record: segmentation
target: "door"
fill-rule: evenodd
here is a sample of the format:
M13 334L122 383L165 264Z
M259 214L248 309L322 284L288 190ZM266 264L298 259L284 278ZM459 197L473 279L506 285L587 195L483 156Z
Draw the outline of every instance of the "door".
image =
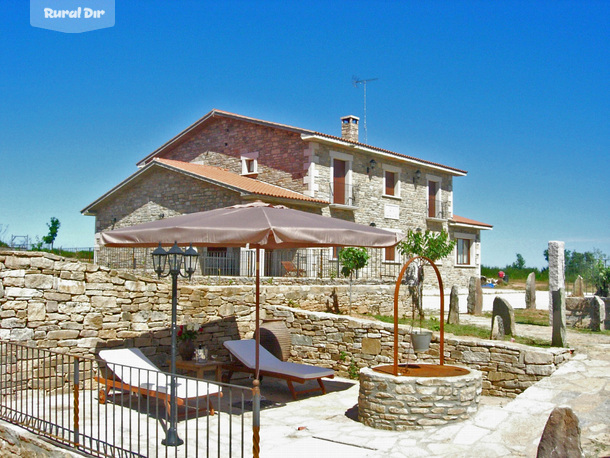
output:
M346 173L347 165L346 161L335 159L333 161L333 203L338 204L345 204L346 188Z
M433 181L429 181L428 184L428 216L435 219L437 215L436 210L436 198L438 187L438 183Z

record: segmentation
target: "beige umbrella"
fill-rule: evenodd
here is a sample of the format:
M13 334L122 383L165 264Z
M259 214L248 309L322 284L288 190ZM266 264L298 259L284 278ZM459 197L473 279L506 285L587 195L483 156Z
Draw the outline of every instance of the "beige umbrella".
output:
M112 247L154 247L159 244L168 245L172 244L214 247L245 247L256 248L256 304L255 315L256 363L253 411L254 442L255 456L258 456L258 440L260 393L258 389L259 369L259 360L260 274L259 257L260 249L272 249L306 247L343 247L352 246L380 248L394 246L403 238L402 234L388 231L339 219L291 209L283 206L260 202L183 215L101 233L101 244Z

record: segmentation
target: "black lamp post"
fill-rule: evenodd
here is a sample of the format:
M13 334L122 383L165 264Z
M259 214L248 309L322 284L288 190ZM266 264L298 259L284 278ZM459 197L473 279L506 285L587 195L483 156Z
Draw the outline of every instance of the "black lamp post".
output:
M159 241L159 246L153 251L152 256L154 269L159 278L171 275L172 279L172 305L171 328L171 346L170 369L171 379L170 402L170 424L166 434L166 438L161 443L166 446L178 446L184 443L178 436L176 427L177 423L176 388L176 347L177 327L176 323L177 319L177 280L179 275L190 279L195 270L198 254L191 244L183 253L176 241L169 251L164 250ZM165 264L169 262L169 271L165 273ZM184 273L181 271L184 263Z

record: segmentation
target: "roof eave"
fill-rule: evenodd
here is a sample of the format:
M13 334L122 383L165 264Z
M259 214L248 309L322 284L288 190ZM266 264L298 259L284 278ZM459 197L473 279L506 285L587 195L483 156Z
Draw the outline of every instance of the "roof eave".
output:
M314 134L302 134L301 137L303 141L310 141L328 144L335 146L340 146L344 148L349 148L363 152L402 161L411 164L448 173L454 176L467 176L467 171L432 163L427 161L402 155L398 153L394 153L383 151L374 147L364 145L342 140Z
M492 230L494 226L486 225L479 225L463 223L451 221L449 221L448 224L453 227L460 227L472 229L483 230Z

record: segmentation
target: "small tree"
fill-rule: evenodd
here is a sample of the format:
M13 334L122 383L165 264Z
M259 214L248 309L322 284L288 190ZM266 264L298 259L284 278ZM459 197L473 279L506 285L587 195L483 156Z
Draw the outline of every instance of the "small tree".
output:
M8 230L8 225L0 224L0 247L6 247L10 246L6 243L4 239Z
M596 295L603 297L608 297L609 293L610 281L610 267L604 267L601 262L599 262L597 275L595 283L597 288Z
M434 262L440 259L447 257L452 251L455 246L456 242L449 240L449 235L446 231L441 231L437 233L427 230L423 233L419 231L415 231L409 230L406 238L398 244L398 249L401 254L409 258L417 256L424 256ZM420 263L417 268L415 285L410 287L410 292L413 304L413 319L415 312L415 306L419 314L421 328L421 323L424 318L422 296L423 298L424 268L424 264Z
M369 258L369 254L365 248L348 247L339 251L339 260L342 265L341 272L344 277L349 277L350 293L349 313L351 316L352 302L352 284L353 274L358 270L366 266Z
M517 253L516 256L517 259L516 260L512 265L511 267L520 270L525 268L525 261L523 257L520 253Z
M51 245L51 250L53 250L53 245L55 240L57 236L60 225L60 223L58 219L54 217L51 217L50 221L47 225L49 229L48 235L42 237L43 242Z

